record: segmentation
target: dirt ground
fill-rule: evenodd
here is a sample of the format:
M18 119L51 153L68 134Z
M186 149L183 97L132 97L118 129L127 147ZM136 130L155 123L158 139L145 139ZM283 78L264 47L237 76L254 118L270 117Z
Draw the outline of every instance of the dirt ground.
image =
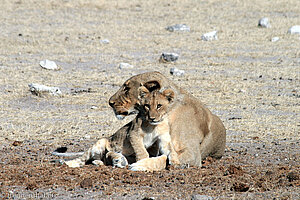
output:
M294 25L300 25L300 0L257 1L218 0L204 1L153 1L51 0L47 1L23 0L2 0L0 7L0 114L0 198L17 199L186 199L300 199L300 142L299 138L300 122L300 92L300 35L288 34L288 29ZM112 134L135 116L129 117L122 121L117 120L108 104L108 100L125 80L133 75L152 70L159 71L201 100L210 110L221 118L227 130L227 147L225 155L221 160L206 159L202 168L176 169L169 167L165 171L150 173L129 171L125 169L114 169L110 166L100 167L90 165L77 169L71 169L52 161L58 158L50 154L58 147L68 147L68 151L84 151L102 136ZM30 82L59 87L63 93L61 97L48 95L41 97L31 94L28 86ZM179 59L173 63L162 63L158 61L162 52L170 52L179 54ZM46 59L54 60L61 69L56 71L41 69L39 62ZM164 28L175 24L186 24L191 28L190 32L169 32ZM218 40L204 41L200 38L203 34L214 30L218 31ZM261 28L256 25L261 17L269 17L271 28ZM186 71L183 76L172 76L169 70L173 67ZM134 65L133 69L118 69L121 61ZM279 37L278 42L271 42L272 37ZM103 39L108 39L110 43L104 44Z

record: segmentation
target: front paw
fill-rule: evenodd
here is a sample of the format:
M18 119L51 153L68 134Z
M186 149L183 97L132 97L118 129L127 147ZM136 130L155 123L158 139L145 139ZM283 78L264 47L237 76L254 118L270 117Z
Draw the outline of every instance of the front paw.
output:
M162 170L166 168L166 164L167 156L163 155L158 157L147 158L140 160L137 162L130 165L129 166L129 170L136 171L147 171L151 172L154 171L158 171Z
M93 165L100 166L105 164L100 160L93 160L92 163Z
M124 155L123 155L120 153L112 152L108 152L106 155L106 157L111 159L113 167L123 168L127 166L128 164L128 162Z
M80 161L75 159L76 160L72 160L66 161L63 163L65 164L69 167L74 168L76 168L84 166L85 163L81 162Z

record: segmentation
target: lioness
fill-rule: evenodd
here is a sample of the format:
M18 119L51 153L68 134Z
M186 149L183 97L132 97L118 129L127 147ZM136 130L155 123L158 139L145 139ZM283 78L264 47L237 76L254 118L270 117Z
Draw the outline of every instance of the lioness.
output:
M177 86L159 72L149 72L134 76L127 80L117 92L110 98L109 103L119 120L130 114L138 112L137 107L142 105L141 99L139 98L138 93L140 87L146 87L150 92L164 88L172 89L174 93L174 99L168 110L168 120L170 131L171 140L178 154L179 160L181 164L186 164L190 165L201 166L202 159L208 156L211 156L215 158L221 158L224 154L226 139L226 133L224 125L218 117L210 112L201 102ZM137 168L144 169L141 165Z

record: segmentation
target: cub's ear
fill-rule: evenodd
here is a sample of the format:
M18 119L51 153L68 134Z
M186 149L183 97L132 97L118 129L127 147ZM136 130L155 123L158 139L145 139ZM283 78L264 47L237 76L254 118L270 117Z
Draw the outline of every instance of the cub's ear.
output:
M170 103L171 102L174 100L175 94L173 90L171 89L167 89L162 92L162 93Z
M145 86L140 86L138 89L138 98L141 99L148 95L150 92Z
M155 90L160 90L161 88L161 83L160 85L159 81L155 80L151 81L149 81L143 84L147 89L151 92Z

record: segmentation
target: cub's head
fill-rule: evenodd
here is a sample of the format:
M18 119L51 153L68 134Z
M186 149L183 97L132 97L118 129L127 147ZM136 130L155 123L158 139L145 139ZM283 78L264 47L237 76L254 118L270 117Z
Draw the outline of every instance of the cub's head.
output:
M142 82L133 78L132 78L128 80L121 86L121 87L109 100L109 105L112 107L117 118L121 120L122 119L128 115L137 113L138 112L141 105L141 101L144 99L141 95L140 97L140 91L143 90L150 92L154 91L155 90L159 90L161 87L159 81L154 80L152 81Z
M169 89L167 89L162 92L157 91L149 92L142 91L140 92L140 96L144 96L143 104L144 108L145 116L146 120L152 125L157 125L161 123L167 115L167 114L169 110L170 106L173 102L175 94L173 90Z

